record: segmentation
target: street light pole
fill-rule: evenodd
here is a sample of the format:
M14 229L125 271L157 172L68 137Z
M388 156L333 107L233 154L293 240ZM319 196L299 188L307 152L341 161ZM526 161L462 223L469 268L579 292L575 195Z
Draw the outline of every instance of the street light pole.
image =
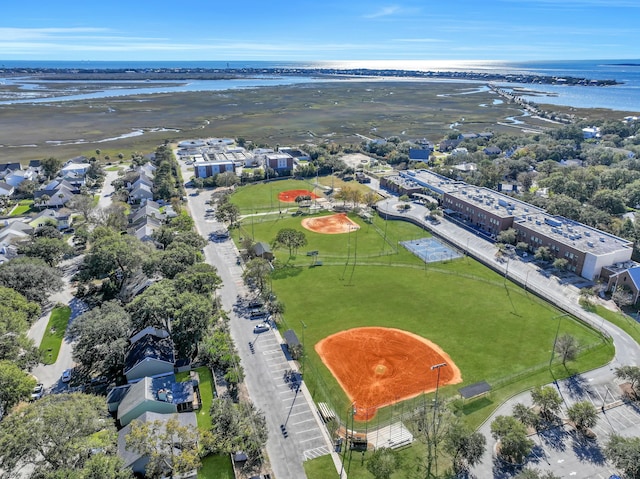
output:
M306 323L304 321L300 320L300 322L303 328L302 331L302 365L301 369L303 378L304 378L304 374L305 358L306 354L305 343L305 330L307 327Z
M344 468L344 464L346 457L346 453L348 434L348 425L349 427L348 420L349 418L347 417L345 428L345 439L342 448L342 455L341 468L339 474L339 478L341 479L343 475ZM355 401L353 401L350 406L350 410L352 421L352 430L353 428L353 419L356 410L355 405Z
M445 362L434 365L431 366L431 370L437 370L437 379L436 386L434 407L433 416L433 435L435 459L435 473L437 477L437 443L436 434L437 436L436 427L436 413L438 406L438 393L439 387L440 369L448 365Z

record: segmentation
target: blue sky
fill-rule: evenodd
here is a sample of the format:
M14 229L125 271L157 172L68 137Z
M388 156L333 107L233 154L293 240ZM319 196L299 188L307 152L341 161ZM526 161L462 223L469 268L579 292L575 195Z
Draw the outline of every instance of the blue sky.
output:
M8 0L3 3L0 21L0 60L288 60L539 60L640 58L640 42L637 38L640 0L403 0L393 1L365 0L229 0L131 0L81 1Z

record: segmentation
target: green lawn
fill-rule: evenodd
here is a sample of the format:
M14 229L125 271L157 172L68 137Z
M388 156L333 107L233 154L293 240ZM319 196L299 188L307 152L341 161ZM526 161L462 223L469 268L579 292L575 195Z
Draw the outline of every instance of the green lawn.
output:
M39 348L42 354L42 360L44 364L54 364L57 359L61 345L71 313L71 309L67 306L62 307L57 307L52 310L49 321Z
M213 379L212 374L208 367L201 367L194 370L199 373L200 385L199 385L202 404L200 409L197 413L197 419L199 430L211 430L211 420L210 411L213 398Z
M202 465L197 474L198 479L235 479L234 473L230 456L228 455L211 455L202 459Z
M196 368L195 370L199 375L200 384L199 385L202 404L200 408L196 413L198 428L201 431L209 431L212 425L211 421L210 410L213 398L213 378L211 372L207 366ZM202 465L198 473L198 478L203 479L234 479L233 469L229 455L211 455L202 459ZM176 373L176 380L180 382L190 379L189 372Z
M297 204L279 202L278 197L278 193L289 190L298 189L305 189L311 191L320 196L324 195L323 190L320 188L314 191L315 185L315 178L306 181L302 180L290 180L274 181L267 183L257 183L246 185L238 189L233 195L231 201L239 207L242 214L248 214L266 210L277 210L288 207L295 208Z
M31 210L34 203L33 200L21 200L18 204L12 211L10 216L14 217L23 215L28 214Z

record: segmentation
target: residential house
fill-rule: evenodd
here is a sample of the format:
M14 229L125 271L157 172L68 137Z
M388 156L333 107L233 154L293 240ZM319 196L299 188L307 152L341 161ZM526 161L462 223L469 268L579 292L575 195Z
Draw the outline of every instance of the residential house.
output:
M138 167L138 172L139 170L140 174L152 179L155 177L155 172L158 168L156 166L149 162L146 163Z
M141 241L154 241L153 237L153 233L160 227L162 223L154 217L150 216L145 216L128 229L128 233L133 236L137 237Z
M30 160L28 167L31 171L32 169L38 176L41 172L42 168L41 164L41 160Z
M468 152L467 148L462 147L458 147L456 148L455 148L451 151L451 155L456 156L460 155L464 155L468 154Z
M491 156L495 156L500 155L502 151L499 147L495 146L489 146L485 148L484 147L483 151L486 155Z
M600 136L600 128L598 127L588 127L582 129L583 137L585 139L590 139L599 138Z
M465 140L474 139L479 137L479 135L475 133L467 133L463 134L459 134L458 139L463 141Z
M11 185L3 181L0 181L0 196L10 196L15 192L15 188Z
M118 455L123 461L124 467L129 468L136 474L144 476L149 459L149 457L127 448L126 439L127 435L131 432L131 426L130 424L119 431L118 435L117 448ZM145 423L152 423L159 421L165 424L171 419L177 419L181 426L197 428L197 421L195 413L171 414L160 414L153 412L145 412L135 420ZM192 472L180 475L180 479L188 479L197 477L197 470ZM182 452L176 447L174 453L178 455Z
M181 382L177 382L173 373L167 375L152 377L145 377L132 384L117 406L117 418L122 428L146 412L153 412L161 414L170 414L178 412L191 412L199 404L195 395L193 382L189 380Z
M15 162L13 163L4 163L0 164L0 177L2 177L10 172L20 170L23 168L19 162Z
M446 139L448 140L444 140L439 143L439 151L442 152L447 152L453 150L453 149L458 147L458 145L463 141L460 139Z
M153 195L152 188L144 184L140 184L140 185L132 189L129 194L129 203L145 203L146 201L153 200Z
M31 169L27 169L25 170L15 170L11 171L6 175L4 176L3 181L9 185L15 187L19 186L23 181L28 180L34 180L37 175L35 171Z
M74 195L79 193L79 190L74 187L74 186L63 180L58 179L52 181L41 189L34 192L34 200L36 204L42 207L53 208L62 208L66 203L72 199Z
M147 201L144 205L132 212L128 217L129 223L134 225L138 223L147 217L151 217L156 219L160 221L165 219L165 215L159 211L161 207L157 202L153 201Z
M168 335L159 335L153 332L149 332L141 337L133 336L137 339L131 342L131 345L125 355L125 359L124 374L129 382L148 376L152 376L165 373L171 373L174 371L175 359L175 354L173 342Z
M35 228L30 225L26 222L19 220L11 221L5 220L4 225L0 230L0 244L6 246L12 245L19 241L27 238L34 232Z
M67 174L75 174L80 175L84 177L91 166L91 164L80 157L70 160L61 168L60 172L60 176L64 176Z
M55 210L47 208L38 213L35 217L28 221L28 224L35 229L39 228L48 224L52 225L58 228L58 221Z
M428 162L431 154L431 150L418 148L409 148L409 161L415 161Z

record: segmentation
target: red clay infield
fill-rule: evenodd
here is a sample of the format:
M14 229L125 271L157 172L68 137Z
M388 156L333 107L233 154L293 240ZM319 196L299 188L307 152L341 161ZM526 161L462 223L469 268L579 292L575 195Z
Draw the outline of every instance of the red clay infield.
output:
M336 378L351 401L355 402L356 412L354 419L362 421L371 419L379 408L435 390L438 374L438 370L431 370L432 365L447 363L440 370L439 387L462 382L460 371L450 358L441 348L430 341L417 335L399 329L376 327L365 327L352 329L334 334L324 339L315 345L315 350Z
M339 234L357 230L361 227L349 218L344 212L337 214L312 218L304 218L301 223L304 228L314 232L326 234Z
M280 192L278 196L279 201L284 202L295 202L295 199L299 196L310 196L312 200L319 198L319 196L307 190L291 190Z

